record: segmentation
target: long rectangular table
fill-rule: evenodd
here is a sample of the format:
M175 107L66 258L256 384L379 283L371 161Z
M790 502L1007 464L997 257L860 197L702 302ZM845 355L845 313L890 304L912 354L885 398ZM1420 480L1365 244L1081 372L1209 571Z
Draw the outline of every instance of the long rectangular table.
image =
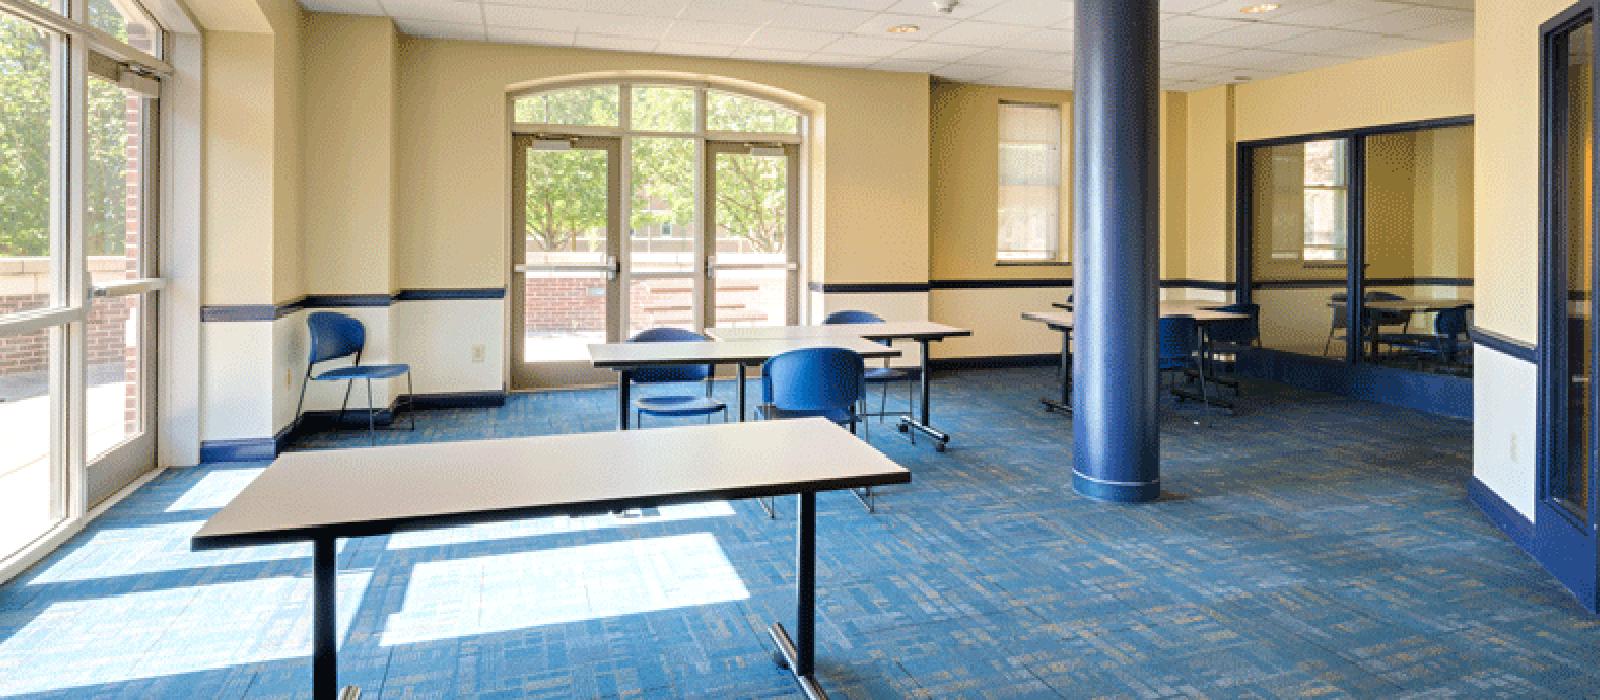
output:
M1047 411L1056 411L1071 415L1071 336L1075 321L1073 311L1066 310L1051 311L1031 311L1022 313L1022 319L1041 323L1063 335L1059 379L1061 388L1059 398L1040 398ZM1249 320L1250 314L1216 310L1226 302L1164 301L1160 303L1159 312L1161 318L1189 317L1194 319L1204 333L1204 324L1220 321L1239 320ZM1182 393L1184 397L1215 403L1228 408L1233 407L1224 401Z
M776 621L768 629L785 663L809 698L826 697L814 679L816 493L910 482L910 473L861 440L821 418L795 420L679 427L637 432L613 432L285 453L207 522L191 540L195 550L300 542L313 543L313 696L319 700L338 697L336 622L336 547L338 538L384 535L396 531L555 515L579 516L714 500L798 495L795 635Z
M620 430L628 430L633 370L650 366L734 364L737 369L737 397L739 421L746 419L746 370L749 365L762 363L774 356L790 350L811 347L842 347L853 350L867 358L897 357L901 354L899 350L856 337L809 336L796 338L774 338L734 341L652 342L595 344L588 346L593 367L612 369L618 371L618 426Z
M708 329L707 333L720 340L733 341L818 339L823 338L842 341L854 338L876 341L911 340L919 344L923 366L919 374L920 407L918 416L905 415L901 417L899 428L903 432L917 431L932 438L937 451L945 451L951 435L933 427L931 421L931 390L929 364L930 344L947 338L971 336L972 330L926 321L892 321L879 323Z

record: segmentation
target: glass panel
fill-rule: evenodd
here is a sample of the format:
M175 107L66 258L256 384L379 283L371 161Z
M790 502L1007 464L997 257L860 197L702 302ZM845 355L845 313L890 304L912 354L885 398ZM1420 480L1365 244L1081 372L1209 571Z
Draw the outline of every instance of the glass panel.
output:
M1594 125L1593 121L1594 97L1592 93L1594 26L1589 22L1567 35L1567 65L1558 69L1559 83L1567 92L1556 100L1567 108L1556 117L1563 122L1562 142L1557 144L1555 183L1566 234L1568 319L1567 328L1567 351L1566 458L1549 480L1552 498L1565 503L1573 514L1583 519L1588 512L1590 460L1594 405L1593 320L1589 311L1593 303L1594 240L1592 162Z
M0 315L52 306L53 293L60 287L60 263L53 257L52 244L62 226L55 184L61 176L62 105L55 99L62 77L61 40L5 13L0 13L0 250Z
M694 130L694 116L695 94L692 88L652 86L633 86L631 90L632 96L632 129L638 131L690 132Z
M668 327L696 330L694 319L694 281L691 276L653 279L636 279L631 281L629 290L630 310L628 336L651 328Z
M780 150L774 155L718 152L714 162L716 295L715 321L717 326L786 325L791 322L787 312L791 290L788 266L791 259L788 240L790 207L788 181L790 159Z
M160 28L139 4L130 0L88 0L89 24L108 33L135 48L155 56L160 57Z
M85 407L87 453L91 462L126 440L142 432L142 409L141 354L143 330L141 315L144 294L96 299L90 314L88 328L88 386Z
M1340 140L1258 147L1251 151L1251 214L1253 283L1259 285L1251 295L1261 307L1262 346L1305 354L1344 357L1347 324L1345 247L1348 233L1347 141Z
M630 269L635 272L695 272L697 268L694 258L694 244L697 228L694 215L695 141L682 138L634 138L631 147L633 180L630 231Z
M767 101L744 96L711 90L707 92L707 130L752 133L797 133L799 129L799 117L796 112Z
M1465 376L1471 375L1471 343L1467 336L1472 301L1470 281L1473 274L1473 128L1465 126L1369 136L1365 141L1365 325L1368 329L1365 356L1371 361L1424 371Z
M86 206L86 248L93 283L98 284L141 277L140 237L144 222L143 200L144 162L140 143L145 113L145 100L100 77L91 75L89 81L87 130L89 146L85 186Z
M999 169L997 260L1057 260L1060 253L1061 187L1061 111L1052 105L1001 104L999 118Z
M524 361L576 360L586 357L586 344L606 342L607 273L594 267L607 263L608 167L606 151L592 149L546 150L530 148L525 150L524 263L535 267L524 274Z
M615 127L619 125L619 88L615 84L558 89L516 99L514 105L514 118L517 123L604 126Z
M52 461L53 443L51 422L54 411L48 377L55 369L50 329L22 335L0 336L0 556L9 555L45 533L61 520L62 512Z

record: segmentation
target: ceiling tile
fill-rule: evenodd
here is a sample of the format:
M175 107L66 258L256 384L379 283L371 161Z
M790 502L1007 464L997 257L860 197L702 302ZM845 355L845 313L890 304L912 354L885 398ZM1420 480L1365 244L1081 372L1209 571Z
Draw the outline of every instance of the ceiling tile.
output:
M1011 23L1037 27L1042 27L1073 19L1075 12L1075 4L1070 0L1005 0L994 7L979 13L974 17L979 20Z
M1373 33L1334 29L1315 29L1307 33L1282 42L1273 42L1262 44L1263 48L1312 53L1323 53L1374 41L1382 37Z
M713 22L725 22L731 20L736 20L741 23L751 23L758 24L770 22L784 9L784 3L773 0L690 0L689 4L676 16L680 19Z
M929 40L947 43L976 46L993 47L1003 46L1034 31L1034 29L1018 25L973 21L963 21L930 35Z
M952 64L934 70L933 74L943 79L955 81L978 81L998 74L1003 69L987 66L979 66L964 64Z
M1196 62L1202 60L1236 52L1238 49L1234 47L1225 47L1202 44L1184 43L1186 44L1175 44L1161 49L1161 57L1163 61L1170 61L1178 63Z
M893 58L887 58L870 65L872 69L898 72L929 73L945 64L929 61L908 60Z
M613 14L638 15L673 18L688 4L689 0L485 0L484 5L504 5Z
M854 33L866 35L908 40L926 37L956 24L956 21L938 16L923 16L892 13L884 13L872 17L853 28ZM908 34L894 34L887 31L891 26L910 25L919 27L920 31Z
M894 0L886 11L908 14L934 16L958 20L970 19L1000 4L1003 0L963 0L949 13L940 12L934 9L931 0ZM815 2L815 0L799 0L803 2ZM874 5L878 0L870 0Z
M1060 29L1042 29L1025 35L1006 44L1010 48L1056 51L1074 51L1074 32Z
M571 46L574 42L574 32L516 28L496 27L490 26L486 32L488 41L503 43L522 44L534 44L552 46Z
M936 61L943 63L951 63L960 61L982 50L976 47L941 44L930 42L920 42L907 45L904 49L894 54L894 58L898 59Z
M1239 22L1227 30L1205 37L1205 43L1249 48L1292 39L1314 30L1304 27L1272 24L1263 22Z
M678 41L663 41L658 46L655 52L661 54L697 56L718 58L727 57L738 47L733 45Z
M302 6L308 11L343 14L376 15L382 16L387 14L384 9L377 0L302 0Z
M988 49L973 55L962 61L964 63L1012 68L1033 67L1047 58L1051 55L1045 52L1010 49Z
M1328 51L1326 53L1333 55L1356 59L1365 58L1397 53L1419 49L1431 45L1425 42L1395 37L1382 37L1371 41Z
M808 57L807 62L838 67L865 68L876 62L878 58L866 56L852 55L823 52L817 52Z
M663 42L682 41L696 43L742 45L756 30L758 26L718 22L706 22L686 20L675 20L663 35Z
M1405 9L1406 5L1382 0L1335 0L1330 2L1304 7L1280 9L1272 14L1272 21L1294 24L1332 28Z
M1341 0L1273 0L1279 7L1275 10L1266 13L1252 14L1241 12L1242 8L1259 4L1264 0L1212 0L1204 6L1188 12L1193 15L1226 19L1244 19L1277 21L1298 11L1326 4L1331 1L1343 1ZM1163 3L1163 10L1167 9Z
M736 48L730 55L731 58L748 60L799 63L804 61L813 52L807 51L772 49L748 46Z
M429 38L470 40L486 40L486 35L482 24L457 23L410 19L395 19L396 26L401 32L413 36Z
M484 18L480 5L476 2L456 0L383 0L382 5L390 16L399 19L417 19L438 22L469 23L482 23Z
M873 16L874 12L845 8L821 7L809 5L788 4L784 6L771 21L772 26L841 32L849 31L865 22Z
M1200 40L1235 27L1237 22L1212 18L1206 18L1189 15L1178 15L1161 18L1160 35L1162 40L1184 42Z
M1401 10L1346 24L1345 28L1378 32L1389 34L1400 34L1444 24L1471 22L1473 13L1450 9L1412 6Z
M876 37L870 37L850 35L839 38L822 49L822 51L829 53L880 58L886 58L906 48L906 42Z
M1432 42L1454 42L1473 38L1475 29L1473 22L1469 21L1437 25L1423 29L1405 32L1405 37Z
M819 50L841 36L836 33L774 27L769 26L758 30L752 35L746 45L759 48L779 50L812 52Z
M629 37L609 36L579 32L573 42L576 47L618 51L637 52L652 52L658 44L657 40Z

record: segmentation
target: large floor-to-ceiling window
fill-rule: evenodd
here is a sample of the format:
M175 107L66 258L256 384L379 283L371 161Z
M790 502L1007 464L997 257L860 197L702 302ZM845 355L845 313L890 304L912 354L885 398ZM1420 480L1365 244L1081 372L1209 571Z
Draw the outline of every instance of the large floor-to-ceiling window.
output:
M102 496L154 465L154 321L161 285L155 263L158 120L163 33L147 12L133 0L0 0L0 562L13 561L77 520Z
M587 359L585 344L620 340L646 328L673 327L695 330L718 326L791 324L800 318L799 261L800 150L807 121L795 108L709 85L655 81L562 85L513 97L513 376L517 387L549 386L571 378L570 367Z

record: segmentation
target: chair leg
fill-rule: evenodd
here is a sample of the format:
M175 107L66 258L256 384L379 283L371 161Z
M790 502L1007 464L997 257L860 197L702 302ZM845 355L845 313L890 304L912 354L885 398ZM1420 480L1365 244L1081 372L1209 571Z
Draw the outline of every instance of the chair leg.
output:
M346 410L350 394L353 387L353 379L347 381L347 390L343 400L341 406L336 423L336 429L343 427L343 420Z
M869 513L875 513L875 495L871 487L866 487L859 489L851 489L851 493L860 501Z
M765 498L757 498L758 505L765 511L770 519L776 519L775 497L767 497Z
M414 407L415 395L410 371L406 371L407 386L406 405L410 426L410 430L414 431L416 427Z
M375 414L376 410L372 390L372 383L370 377L366 381L366 388L368 401L369 405L368 409L369 439L370 444L375 446L376 442L375 419Z
M302 383L302 387L297 404L296 413L294 421L291 425L296 425L302 416L304 400L310 379L310 370L309 368Z
M1325 342L1321 355L1326 356L1330 347L1331 347L1331 342L1334 336L1335 331L1331 328Z

